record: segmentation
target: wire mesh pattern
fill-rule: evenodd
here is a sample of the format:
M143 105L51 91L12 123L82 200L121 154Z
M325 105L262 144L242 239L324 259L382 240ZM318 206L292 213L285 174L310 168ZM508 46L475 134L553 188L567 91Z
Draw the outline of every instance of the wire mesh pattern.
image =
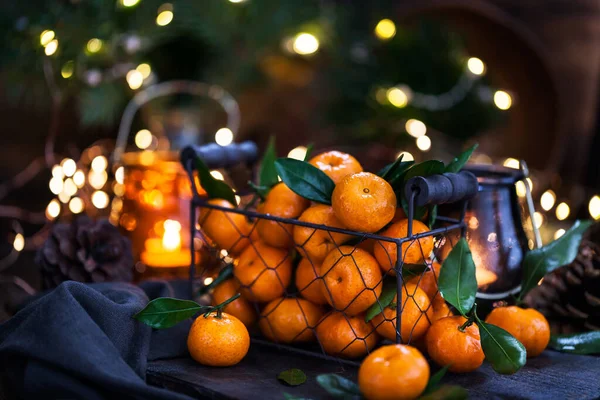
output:
M309 354L320 354L328 358L358 360L366 355L382 342L415 343L422 339L433 321L449 314L450 310L438 293L437 282L443 249L454 245L464 227L463 219L437 218L438 226L430 230L421 222L413 219L412 203L407 218L394 219L382 234L362 233L312 222L307 210L298 218L284 218L258 212L252 203L243 208L234 208L228 203L195 196L191 205L191 219L199 223L191 223L193 240L192 257L200 249L210 253L219 266L216 271L201 263L196 272L194 259L189 273L193 291L224 268L231 267L232 273L226 282L231 291L230 296L238 292L243 295L224 309L245 322L256 341L273 343L278 346ZM268 221L272 232L276 232L278 247L267 245L256 228L260 221ZM307 209L319 207L320 215L331 212L331 206L317 205Z

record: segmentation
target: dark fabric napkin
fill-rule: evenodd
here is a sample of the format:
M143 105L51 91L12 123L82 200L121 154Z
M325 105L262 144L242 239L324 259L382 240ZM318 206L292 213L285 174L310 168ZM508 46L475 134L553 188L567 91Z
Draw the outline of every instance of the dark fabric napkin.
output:
M182 286L161 281L156 281L137 286L121 283L87 285L74 282L65 282L52 291L34 300L12 318L0 326L0 398L98 399L111 398L154 399L190 399L185 396L147 385L144 380L148 360L180 356L187 353L185 341L190 322L183 323L171 329L156 331L132 318L150 299L161 296L176 297Z

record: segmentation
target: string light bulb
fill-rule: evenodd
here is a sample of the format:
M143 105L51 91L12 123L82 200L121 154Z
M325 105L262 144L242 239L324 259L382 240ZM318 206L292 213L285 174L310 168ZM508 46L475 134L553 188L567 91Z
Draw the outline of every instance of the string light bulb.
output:
M70 201L69 204L69 208L70 210L73 214L77 214L81 213L84 209L84 204L81 198L77 197L73 197Z
M52 177L49 182L49 186L50 190L53 194L57 195L63 191L63 188L64 184L62 178L54 177Z
M121 166L120 168L119 166L115 172L115 179L118 184L123 184L124 182L124 167Z
M506 167L514 169L520 169L520 163L517 159L513 158L508 158L504 161L503 165Z
M85 183L85 175L83 171L81 170L77 170L79 171L76 171L72 178L75 185L79 188L83 187Z
M74 160L73 160L69 158L66 158L61 161L61 165L63 172L65 176L70 177L76 172L77 166Z
M379 21L375 28L375 35L381 40L388 40L394 37L396 33L396 27L393 21L389 19L383 19Z
M158 10L158 14L156 20L156 24L159 26L165 26L172 22L172 21L174 17L172 4L168 3L164 3L166 4L161 5Z
M234 3L242 3L246 1L247 0L229 0L229 2Z
M45 46L45 47L44 51L46 55L46 56L50 56L56 53L56 52L58 48L58 41L59 40L55 39L51 41Z
M153 136L150 131L146 129L141 129L143 130L138 131L136 135L134 140L137 147L143 150L146 149L152 144Z
M74 63L73 61L69 61L65 63L61 69L61 76L65 79L71 78L74 72Z
M126 80L129 86L132 90L136 90L140 88L143 84L144 78L143 74L139 71L134 69L127 72L126 76Z
M485 65L482 60L476 57L472 57L468 59L467 63L467 67L470 72L475 75L479 76L484 74L485 70Z
M539 229L543 224L544 223L544 219L543 215L539 212L536 211L534 214L533 219L534 222L537 229L538 228Z
M90 184L93 188L98 190L103 188L107 181L108 177L106 171L97 171L93 170L89 172L88 176L88 180Z
M223 127L225 128L220 128L215 134L215 141L218 145L222 146L226 146L231 144L233 141L233 133L229 128Z
M49 203L46 209L46 217L50 220L54 219L55 218L60 214L61 206L58 200L54 199L49 202Z
M405 127L406 131L412 136L416 138L426 135L427 131L426 125L421 121L416 119L410 119L406 122Z
M419 149L420 150L425 152L430 150L432 144L431 139L427 136L421 136L417 138L416 143L416 144Z
M309 33L303 32L296 35L293 40L293 44L292 48L297 54L304 55L309 55L315 53L319 48L319 40L313 35Z
M494 93L493 99L494 103L498 109L503 110L507 110L511 108L512 104L512 98L508 92L501 90L499 90Z
M554 233L554 238L555 240L559 238L565 234L566 233L565 229L561 229L563 228L559 229Z
M87 42L86 49L88 53L93 54L97 53L102 49L103 45L103 41L97 38L92 38Z
M25 240L24 236L20 233L17 233L15 236L13 243L13 248L18 252L22 251L24 249L25 245Z
M212 170L210 173L215 179L220 180L224 180L224 177L222 173L216 170Z
M44 30L40 35L40 44L45 47L46 46L55 38L55 32L52 30Z
M414 157L410 152L404 151L397 154L397 158L403 156L402 160L403 162L410 161L414 161Z
M305 159L307 152L307 148L304 146L298 146L290 151L288 154L288 158L292 158L294 159L301 160L301 161Z
M595 220L596 220L600 219L600 196L596 195L594 195L590 200L588 205L588 209L591 217Z
M542 195L540 199L540 203L542 208L546 211L550 210L554 205L556 200L556 196L554 192L551 190L546 190Z
M398 108L403 108L408 104L409 98L406 92L402 89L398 87L394 87L389 89L386 93L387 98L390 103L394 106Z
M136 67L136 70L142 74L144 80L145 79L149 77L151 73L151 69L150 65L146 63L142 63Z
M563 221L561 220L565 220L569 216L570 212L570 208L567 203L563 202L559 203L561 204L558 204L555 211L557 219Z
M125 7L132 7L136 5L141 1L139 0L121 0L120 3Z
M103 209L107 207L109 202L109 198L107 194L107 193L98 190L93 193L91 197L92 203L95 207L99 209Z

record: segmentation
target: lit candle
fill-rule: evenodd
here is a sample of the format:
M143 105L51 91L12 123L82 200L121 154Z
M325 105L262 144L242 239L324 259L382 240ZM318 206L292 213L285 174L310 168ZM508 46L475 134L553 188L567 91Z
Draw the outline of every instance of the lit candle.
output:
M153 267L180 267L189 265L191 261L190 251L182 250L181 245L181 225L178 221L169 219L163 222L164 232L161 238L149 238L145 240L145 249L141 256L141 260L147 265Z

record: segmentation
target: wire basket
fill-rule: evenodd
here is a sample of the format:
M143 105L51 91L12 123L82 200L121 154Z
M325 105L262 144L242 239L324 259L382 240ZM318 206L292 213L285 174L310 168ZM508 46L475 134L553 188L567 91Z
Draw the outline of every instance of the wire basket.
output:
M259 212L253 202L247 202L244 207L232 208L227 204L209 201L202 196L194 176L194 157L206 155L206 151L199 148L183 150L181 158L192 184L194 194L190 207L192 243L190 273L190 290L195 294L214 279L217 273L228 269L232 271L231 286L242 295L237 311L243 306L247 324L255 342L272 345L298 353L354 364L382 342L418 343L434 320L448 315L450 310L437 291L437 276L443 250L453 247L457 239L465 234L464 214L467 200L476 194L478 185L475 177L468 172L413 178L405 185L409 211L403 221L392 225L401 225L406 232L390 236L361 232L290 218L283 218ZM432 230L422 229L425 225L414 218L415 206L439 203L456 203L463 212L457 219L439 215ZM219 158L223 157L222 167L239 161L251 163L256 159L256 148L246 143L212 150L209 157L212 169ZM282 248L267 246L260 237L257 227L261 224L268 224L272 233L291 246ZM214 262L196 264L194 256L199 249L209 250ZM219 229L224 238L199 230L199 219L204 225L211 218L212 229ZM317 212L330 212L330 207L323 205Z

